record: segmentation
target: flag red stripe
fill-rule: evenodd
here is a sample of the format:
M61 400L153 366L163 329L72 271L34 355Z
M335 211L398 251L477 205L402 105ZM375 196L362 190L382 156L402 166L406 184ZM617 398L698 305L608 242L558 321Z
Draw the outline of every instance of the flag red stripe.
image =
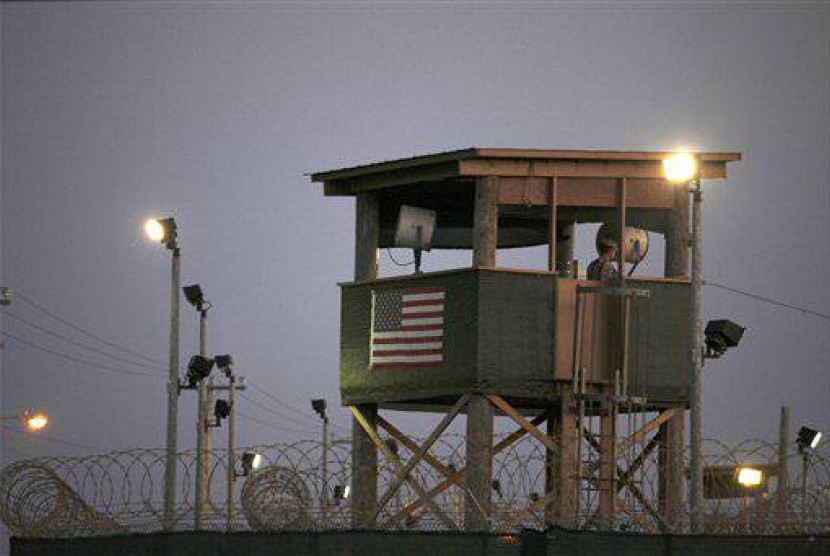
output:
M423 306L436 305L443 305L444 303L443 299L439 300L434 299L422 300L408 300L404 299L402 302L402 307L406 308L407 307Z
M402 316L402 320L415 319L426 318L443 317L445 311L441 310L441 311L426 312L414 313L404 313Z
M422 331L439 330L443 330L443 324L432 324L428 325L402 325L402 331Z

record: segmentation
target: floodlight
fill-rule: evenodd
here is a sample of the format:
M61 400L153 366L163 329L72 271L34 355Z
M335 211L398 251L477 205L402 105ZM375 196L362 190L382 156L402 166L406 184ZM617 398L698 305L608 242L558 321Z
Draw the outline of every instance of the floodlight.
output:
M764 475L760 469L749 467L741 467L737 469L737 482L741 485L748 488L758 487L763 483Z
M492 482L492 487L493 491L495 491L498 496L501 497L502 495L501 485L499 480L497 479L493 479Z
M195 388L201 380L209 376L214 365L214 360L200 355L193 355L188 364L186 377L188 381L188 388Z
M172 249L176 248L177 230L177 226L173 218L166 218L164 219L150 219L145 222L144 230L149 239L160 242L165 244L168 249Z
M12 299L12 288L8 287L0 287L0 306L10 306Z
M41 411L30 413L24 415L25 424L27 429L32 432L38 432L44 429L48 423L48 417Z
M727 319L708 321L704 332L706 349L705 357L710 358L719 358L726 352L728 348L735 347L740 343L745 328Z
M415 264L415 272L420 273L421 254L423 250L430 251L436 220L436 212L432 210L404 205L401 205L398 215L395 231L394 242L394 247L412 248L414 252Z
M217 399L215 403L214 411L214 415L218 424L222 419L226 418L230 415L231 409L231 404L228 400L222 399Z
M350 485L335 485L333 488L333 497L335 505L339 505L340 500L347 500L350 494Z
M215 356L215 362L218 368L223 370L233 365L233 358L229 353L224 355L219 355Z
M327 404L325 399L312 399L311 404L313 409L320 417L320 418L325 420L327 417L326 412Z
M624 231L622 246L624 262L632 264L639 264L647 255L649 248L649 236L647 230L634 227L627 226ZM604 251L603 244L609 239L617 243L617 231L616 227L605 222L598 230L595 239L595 244L598 255Z
M805 426L803 426L799 429L796 441L800 453L804 453L809 450L815 450L822 438L822 432L810 428Z
M688 182L696 178L698 174L698 163L696 157L692 153L686 152L679 152L669 156L663 160L663 168L664 176L668 181L678 183Z
M201 287L197 284L182 287L182 289L187 301L198 310L201 311L205 302L205 299Z
M215 361L217 368L223 372L227 378L232 378L233 374L233 357L229 354L215 356Z
M256 470L261 466L262 460L262 456L254 452L248 451L242 454L242 458L243 476L247 476L252 470Z

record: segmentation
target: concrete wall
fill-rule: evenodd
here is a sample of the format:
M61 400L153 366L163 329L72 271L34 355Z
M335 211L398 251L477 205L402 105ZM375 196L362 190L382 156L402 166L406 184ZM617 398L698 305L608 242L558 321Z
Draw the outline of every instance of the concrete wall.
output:
M527 531L521 535L385 532L271 533L189 533L132 535L79 539L29 539L13 538L11 542L11 556L76 555L80 556L129 555L178 555L223 556L288 554L299 556L367 556L386 554L422 556L428 554L447 556L530 556L623 555L732 556L821 555L830 554L830 536L751 537L669 536L581 532L562 530L554 530L548 533Z

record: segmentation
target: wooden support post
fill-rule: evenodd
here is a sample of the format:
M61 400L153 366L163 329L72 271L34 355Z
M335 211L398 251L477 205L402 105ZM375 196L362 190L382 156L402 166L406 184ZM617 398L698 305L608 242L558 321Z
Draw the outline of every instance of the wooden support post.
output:
M476 180L476 192L474 212L473 249L473 267L477 268L481 267L492 268L496 266L496 256L498 233L498 176L486 176Z
M557 226L556 268L560 272L569 270L573 273L574 269L569 266L574 259L575 234L576 234L574 222L564 222L560 221Z
M548 271L554 271L558 270L558 256L557 252L558 242L558 218L557 214L558 204L558 180L555 176L549 181L548 188L548 243L549 247L548 258Z
M618 269L621 285L625 278L625 257L626 253L625 236L625 232L627 221L627 209L626 205L627 191L627 178L621 178L618 184L617 207L617 238L618 246L617 255Z
M375 529L374 517L377 510L377 483L378 479L377 462L377 447L358 422L354 419L352 429L352 490L351 495L352 529ZM377 404L364 404L357 407L361 414L365 417L369 427L376 429Z
M611 396L607 394L604 404L603 412L600 418L600 496L599 504L600 508L600 522L607 531L613 529L616 493L616 483L614 479L616 471L616 413Z
M658 489L659 507L668 532L676 532L680 524L680 520L683 509L683 496L685 472L684 467L684 446L685 412L679 408L669 420L661 425L660 430ZM666 185L674 188L674 209L667 214L665 240L665 264L664 275L669 278L689 276L689 196L687 187Z
M380 228L379 223L379 205L377 195L373 192L359 192L356 197L355 255L354 281L364 281L377 279L377 268Z
M677 409L666 422L660 425L660 442L658 460L658 489L659 511L666 526L666 532L670 533L677 532L683 511L684 453L684 436L685 412Z
M489 529L489 514L492 486L492 462L493 446L492 442L493 428L493 408L487 398L479 393L471 396L467 408L466 443L466 465L464 474L467 487L465 505L465 531L470 532L485 531Z
M555 523L564 528L574 528L578 525L576 509L579 492L579 474L577 458L577 438L575 407L573 391L570 387L562 387L559 413L554 420L555 431L554 436L558 444L558 454L556 470L556 490L557 496L554 507Z
M674 186L674 209L667 214L666 221L665 244L665 267L664 276L671 277L689 276L689 195L687 187Z
M353 419L352 430L352 474L351 487L352 527L356 529L370 529L375 527L374 518L377 507L377 483L378 479L377 460L377 448L371 439L357 421ZM377 255L379 244L379 206L377 196L374 192L361 192L356 195L355 260L354 277L355 281L365 281L377 279ZM364 404L358 408L365 417L370 427L376 430L377 404Z
M789 454L791 443L790 433L791 429L791 407L782 405L780 415L778 456L777 475L777 491L775 513L777 523L785 523L785 518L787 511L787 503L789 496L785 495L789 488L789 471L788 466Z
M559 455L549 447L545 446L545 490L544 495L547 500L556 500L556 490L558 486L557 479L557 467ZM546 422L546 431L548 438L555 439L560 428L558 421L560 418L559 412L554 412L554 407L549 410L550 415ZM548 529L556 525L556 517L555 506L553 502L550 502L545 505L545 529Z

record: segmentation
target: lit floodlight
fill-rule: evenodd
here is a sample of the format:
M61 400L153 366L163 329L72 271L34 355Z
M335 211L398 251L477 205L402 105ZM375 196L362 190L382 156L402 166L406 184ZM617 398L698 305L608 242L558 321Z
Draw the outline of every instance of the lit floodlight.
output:
M709 321L706 326L704 333L706 350L704 355L708 358L720 358L730 348L738 346L745 330L745 328L727 319Z
M311 405L314 411L319 415L322 420L327 418L326 412L327 404L325 399L311 399Z
M663 168L664 176L668 181L677 183L688 182L696 178L698 174L698 165L696 157L692 153L686 152L679 152L666 157L663 161Z
M149 239L153 241L160 242L164 237L164 229L158 220L150 219L145 222L144 229L145 233Z
M145 222L144 229L146 235L153 241L164 243L168 249L174 249L176 246L177 232L177 226L173 218L166 218L164 219L150 219Z
M242 458L243 476L247 476L252 470L256 470L261 466L262 460L262 456L258 453L249 451L242 454Z
M394 242L394 247L409 248L413 249L415 261L415 272L420 274L421 252L430 250L436 222L436 212L432 210L404 205L401 205L398 215L395 231Z
M333 497L335 505L339 505L341 500L347 500L350 494L350 485L335 485L333 488Z
M40 411L24 415L25 424L27 429L32 432L38 432L44 429L48 423L48 418L43 412Z
M214 365L214 360L200 355L193 355L188 364L186 378L188 382L188 388L195 388L201 380L209 376Z
M198 310L201 311L204 304L205 300L202 290L199 284L193 284L182 288L186 299L190 304Z
M737 471L737 482L744 487L751 488L760 486L763 482L764 475L762 470L750 467L740 467Z
M822 432L810 428L803 425L799 430L796 442L799 448L799 452L804 453L809 450L815 450L822 438Z

